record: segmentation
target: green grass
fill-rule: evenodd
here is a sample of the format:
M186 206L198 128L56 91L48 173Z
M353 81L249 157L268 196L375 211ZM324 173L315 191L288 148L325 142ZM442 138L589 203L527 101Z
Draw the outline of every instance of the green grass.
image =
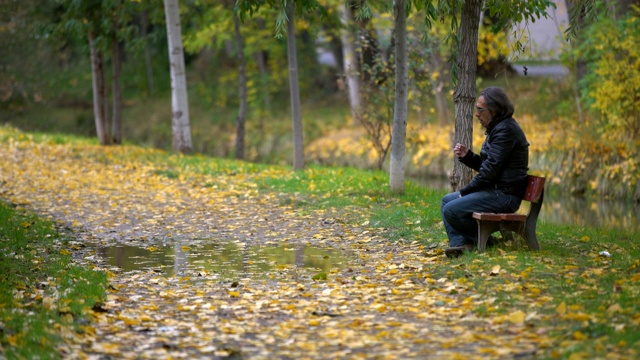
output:
M392 194L388 188L388 174L384 172L310 165L296 173L286 166L272 166L196 155L186 156L133 147L123 147L110 161L145 162L152 165L156 173L172 178L201 174L214 175L215 186L226 183L235 184L230 179L237 177L253 183L252 189L273 194L281 204L291 206L301 214L314 214L354 225L362 226L391 241L415 241L424 245L425 256L436 256L441 262L424 270L431 279L454 279L487 301L471 310L479 317L507 316L517 309L532 317L527 323L552 335L559 341L549 346L560 348L559 353L548 352L549 356L567 357L572 353L603 354L607 351L633 355L632 349L640 347L640 304L636 301L640 294L640 234L621 229L600 229L568 225L538 224L538 238L543 250L536 252L529 251L521 240L491 248L484 254L473 253L448 261L441 252L447 241L440 217L440 201L444 193L407 182L405 194ZM2 274L11 274L3 282L2 294L12 294L14 289L25 289L32 293L38 292L37 282L51 277L61 284L67 284L70 278L90 278L101 274L76 275L68 269L68 262L54 244L64 244L65 240L54 232L51 224L36 222L5 208L2 215L3 263L14 261ZM27 305L11 296L3 295L2 320L5 324L3 347L8 345L7 336L21 335L22 344L27 344L28 338L21 330L20 324L9 323L12 314L5 309L21 309ZM48 319L65 322L65 315L52 313L36 301L32 301ZM82 316L83 305L74 306L71 301L68 312L74 319ZM585 338L568 347L559 343L564 339ZM46 136L33 135L45 143L52 141ZM43 264L33 268L29 266L35 260ZM79 152L79 160L92 154ZM14 252L25 257L6 257ZM43 348L43 344L33 344L30 348ZM611 257L599 255L606 250ZM497 275L491 273L497 266L499 270ZM86 284L100 284L101 279ZM63 142L76 140L61 138ZM53 265L44 266L45 260ZM38 327L32 326L29 334Z
M88 310L105 299L106 293L106 274L72 264L70 256L72 247L67 238L56 232L52 223L15 209L0 201L0 342L5 358L30 359L38 358L42 359L59 358L58 346L61 341L62 328L79 332L83 331L83 324L88 322Z

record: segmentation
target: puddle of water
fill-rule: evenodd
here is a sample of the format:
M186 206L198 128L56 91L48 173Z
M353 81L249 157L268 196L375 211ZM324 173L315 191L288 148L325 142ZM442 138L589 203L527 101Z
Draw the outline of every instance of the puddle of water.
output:
M305 269L314 272L323 272L328 274L332 269L339 269L347 266L349 258L335 250L310 246L286 244L282 245L246 246L241 243L226 242L222 243L212 243L208 242L184 246L178 243L169 244L155 248L146 248L124 245L118 245L96 248L96 254L112 266L116 266L126 272L137 270L153 270L165 276L180 276L198 274L202 276L212 276L223 279L242 278L246 277L256 279L267 278L270 274L290 268Z

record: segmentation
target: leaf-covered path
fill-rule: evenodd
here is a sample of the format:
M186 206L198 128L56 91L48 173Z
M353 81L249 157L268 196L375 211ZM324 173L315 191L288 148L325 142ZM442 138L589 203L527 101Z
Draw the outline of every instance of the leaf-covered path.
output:
M67 333L60 349L67 358L249 358L253 359L402 358L454 359L527 357L549 346L551 340L526 327L526 314L520 311L487 319L475 316L472 308L494 300L480 298L464 279L432 278L429 269L449 265L439 249L427 249L416 243L389 243L372 228L349 226L339 219L340 215L322 211L302 213L291 207L279 205L278 194L257 193L256 186L245 174L223 173L211 177L188 169L175 174L151 160L156 151L130 147L100 147L93 145L39 143L21 135L0 144L0 197L51 218L72 230L75 240L66 245L79 262L110 272L109 297L102 308L91 311L92 322L84 327L84 334ZM94 250L97 246L124 244L150 249L163 246L172 241L187 249L199 247L203 241L232 242L241 247L287 243L330 248L350 256L350 265L331 271L325 280L311 279L318 272L292 265L277 267L265 278L222 279L206 271L190 270L179 276L166 276L155 271L122 272L108 268Z

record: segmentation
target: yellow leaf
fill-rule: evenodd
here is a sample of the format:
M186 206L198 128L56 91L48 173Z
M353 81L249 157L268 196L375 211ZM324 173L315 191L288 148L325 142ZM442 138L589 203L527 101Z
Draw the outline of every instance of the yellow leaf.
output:
M567 308L565 301L556 308L556 312L561 316L566 314Z
M500 265L495 265L492 269L490 273L490 275L492 275L494 276L499 274L501 269Z
M190 247L185 245L186 246L183 246L181 247L182 251L186 252L190 250Z
M581 331L575 331L573 334L573 336L575 339L580 341L588 339L588 336L584 335Z
M618 304L613 304L615 305L611 305L607 310L607 312L611 314L612 313L619 312L621 310L621 306Z
M309 322L309 326L318 326L320 324L319 320L317 320L313 319L315 320L310 320Z
M157 250L154 246L153 246L152 246L147 249L151 252L153 252Z
M125 318L124 321L123 319L124 324L128 326L133 325L135 326L140 324L140 321L136 319Z
M237 298L240 296L240 292L238 291L230 291L229 294L230 297Z
M6 337L8 344L14 347L17 346L17 342L18 338L17 335L9 335Z
M510 315L509 317L509 321L515 324L519 324L520 325L524 323L526 316L523 311L518 310Z
M64 249L63 249L59 252L63 255L67 256L71 254L71 251Z
M586 353L582 352L575 352L577 353L573 353L569 356L569 360L582 360L586 358Z

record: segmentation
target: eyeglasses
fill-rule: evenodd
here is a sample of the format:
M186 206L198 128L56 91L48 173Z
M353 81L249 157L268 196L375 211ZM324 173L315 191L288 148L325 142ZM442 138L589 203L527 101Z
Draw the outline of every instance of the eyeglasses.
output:
M481 113L489 109L486 108L476 107L476 112Z

